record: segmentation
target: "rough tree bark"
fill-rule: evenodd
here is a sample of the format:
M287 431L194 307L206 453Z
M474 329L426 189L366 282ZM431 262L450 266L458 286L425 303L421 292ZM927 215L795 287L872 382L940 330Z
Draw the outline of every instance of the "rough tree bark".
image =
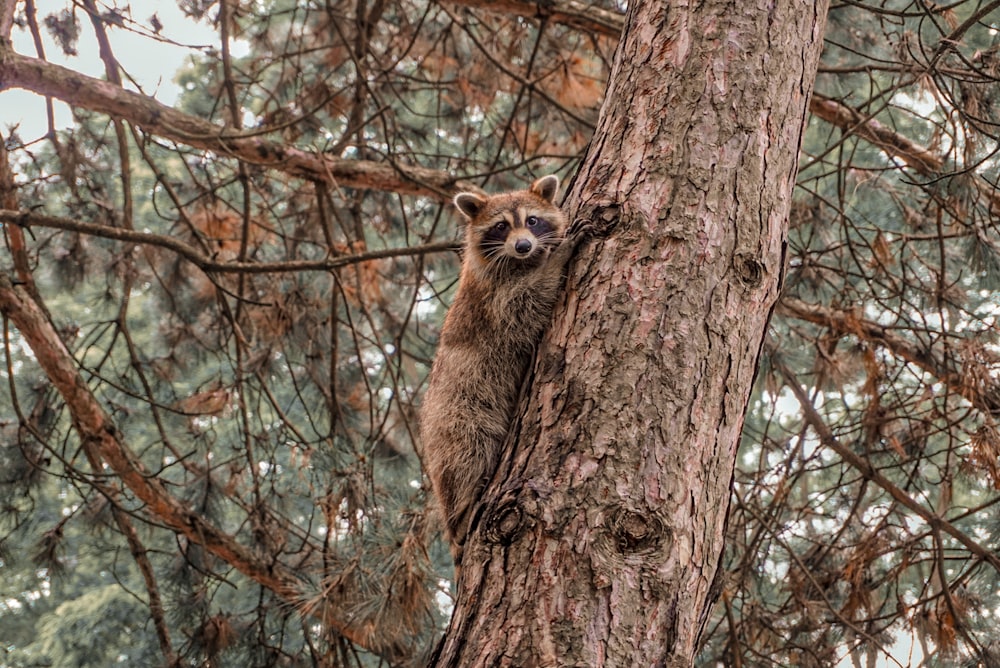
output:
M594 219L605 231L578 255L561 309L541 346L504 463L491 484L466 551L453 621L432 663L438 666L691 665L702 628L714 601L736 450L762 341L783 272L783 254L800 138L821 46L827 3L711 0L701 3L631 2L595 138L566 202L571 215Z

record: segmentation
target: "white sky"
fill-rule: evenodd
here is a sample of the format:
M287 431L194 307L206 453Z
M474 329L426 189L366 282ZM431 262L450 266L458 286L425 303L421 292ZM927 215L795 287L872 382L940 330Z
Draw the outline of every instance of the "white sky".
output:
M144 92L169 105L174 104L180 91L173 81L174 74L187 59L198 52L192 49L218 43L218 37L213 27L206 21L196 23L179 11L175 0L132 0L132 18L141 25L148 26L148 19L155 13L163 27L160 36L185 45L177 46L139 35L124 29L109 27L108 31L114 53L131 77L135 79ZM44 17L72 6L71 0L36 0L37 18L43 38L46 59L96 78L104 78L104 67L99 57L97 44L89 18L82 9L77 8L76 13L80 28L80 36L76 46L79 55L70 57L64 55L61 48L50 38L44 25ZM0 132L6 135L9 126L18 125L18 132L22 140L29 143L43 136L47 130L44 98L19 89L0 90ZM15 50L20 54L34 57L36 53L31 36L27 30L15 26L11 35ZM55 101L56 126L68 127L72 119L68 105ZM103 9L113 4L115 0L97 0L98 7ZM23 4L19 4L18 15L23 15ZM124 7L124 0L119 0L118 5Z

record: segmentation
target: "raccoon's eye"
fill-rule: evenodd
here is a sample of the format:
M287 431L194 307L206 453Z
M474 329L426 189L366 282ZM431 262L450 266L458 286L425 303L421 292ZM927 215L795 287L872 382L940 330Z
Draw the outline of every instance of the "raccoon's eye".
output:
M539 222L538 218L534 216L530 216L526 219L526 223L529 228L537 226Z
M500 221L493 226L492 230L496 232L504 232L508 228L508 224L504 221Z

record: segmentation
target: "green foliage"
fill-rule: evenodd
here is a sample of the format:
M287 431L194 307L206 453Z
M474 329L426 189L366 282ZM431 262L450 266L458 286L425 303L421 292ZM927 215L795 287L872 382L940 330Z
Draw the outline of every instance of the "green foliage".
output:
M17 668L33 666L56 666L70 668L84 668L92 666L122 666L157 665L161 660L155 638L149 628L148 610L143 602L133 597L115 583L84 592L78 597L61 604L55 610L44 615L37 621L34 641L10 656L11 665Z

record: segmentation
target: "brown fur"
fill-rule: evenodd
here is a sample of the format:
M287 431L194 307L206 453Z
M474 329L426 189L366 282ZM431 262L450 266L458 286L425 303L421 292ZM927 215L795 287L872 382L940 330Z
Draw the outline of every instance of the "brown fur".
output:
M522 382L533 356L535 345L550 321L552 308L561 290L563 270L573 252L577 233L568 233L566 219L554 203L559 180L553 175L536 180L529 190L484 197L470 193L458 194L454 203L468 220L463 261L458 290L444 323L435 360L421 411L421 435L425 467L442 510L455 561L459 562L473 510L486 483L495 472L501 446L510 425ZM482 241L501 235L494 225L504 220L508 224L503 245L484 249ZM535 234L531 231L551 230L551 235ZM524 252L528 241L532 244L530 252ZM527 221L532 216L536 219L531 227Z

